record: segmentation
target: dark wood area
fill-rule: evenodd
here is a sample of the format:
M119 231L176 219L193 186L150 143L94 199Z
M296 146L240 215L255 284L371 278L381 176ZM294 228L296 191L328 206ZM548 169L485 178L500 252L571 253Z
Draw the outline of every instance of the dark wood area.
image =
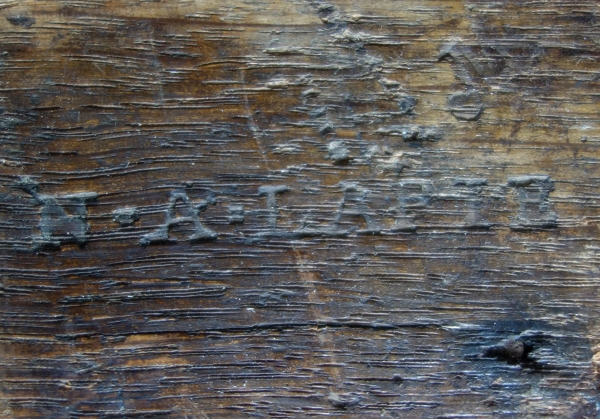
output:
M0 418L221 418L225 417L540 418L597 418L600 413L594 355L600 367L599 291L600 259L600 123L600 7L597 0L496 1L234 0L60 0L0 0Z

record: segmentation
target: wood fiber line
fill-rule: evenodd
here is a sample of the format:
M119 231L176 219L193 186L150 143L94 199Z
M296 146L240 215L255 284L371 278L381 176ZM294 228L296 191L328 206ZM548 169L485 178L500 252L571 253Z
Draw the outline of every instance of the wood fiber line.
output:
M598 1L352 0L266 0L261 2L176 0L0 0L0 418L225 418L229 417L452 418L598 418L600 223L600 126L598 122L600 35Z

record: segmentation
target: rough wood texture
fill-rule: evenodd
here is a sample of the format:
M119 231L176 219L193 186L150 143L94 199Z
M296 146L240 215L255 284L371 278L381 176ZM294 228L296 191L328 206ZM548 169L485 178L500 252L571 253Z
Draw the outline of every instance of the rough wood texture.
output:
M597 418L599 409L593 358L600 336L598 320L600 140L598 119L600 35L597 0L559 1L417 1L311 0L219 1L4 0L0 2L0 261L0 416L7 418L130 418L306 417L311 416L415 418Z

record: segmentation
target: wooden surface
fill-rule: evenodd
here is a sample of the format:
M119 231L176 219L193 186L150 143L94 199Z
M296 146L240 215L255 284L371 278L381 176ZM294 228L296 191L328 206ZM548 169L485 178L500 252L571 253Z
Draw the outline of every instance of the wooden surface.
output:
M597 418L599 413L594 357L599 338L599 286L600 127L598 123L600 30L598 1L419 1L309 0L221 1L1 0L0 11L0 416L6 418L123 418L316 417L453 418Z

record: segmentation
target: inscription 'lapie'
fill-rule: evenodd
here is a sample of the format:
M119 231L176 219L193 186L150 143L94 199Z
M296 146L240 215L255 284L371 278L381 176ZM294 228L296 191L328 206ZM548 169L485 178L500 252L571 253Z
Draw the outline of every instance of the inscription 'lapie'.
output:
M420 179L403 179L395 185L395 202L389 212L394 220L393 225L387 229L381 226L367 205L370 191L362 187L356 182L342 182L338 185L343 193L331 225L324 227L312 227L306 218L297 230L285 230L278 228L279 210L277 197L292 190L288 185L272 185L258 187L257 196L265 197L267 228L247 236L251 239L275 237L282 238L333 237L346 236L353 233L366 234L413 232L417 230L414 211L427 208L437 196L451 196L458 197L467 204L467 213L459 227L470 229L487 229L494 225L483 216L481 194L488 181L483 178L456 178L452 184L453 194L437 194L432 181ZM28 177L23 177L14 186L31 195L41 207L40 235L33 238L33 250L58 250L62 244L75 243L83 248L88 241L90 227L87 221L87 204L97 200L97 194L92 192L55 196L39 194L39 184ZM557 226L557 215L552 209L548 198L555 184L546 174L508 177L507 186L513 190L514 198L519 204L516 216L510 218L510 228L517 231L527 231L553 228ZM192 226L192 232L188 239L191 243L215 241L220 234L203 224L199 216L218 201L212 196L195 203L191 201L186 192L182 190L170 191L164 222L152 231L142 236L138 243L142 246L173 243L178 241L170 236L170 228L184 224ZM133 225L140 217L137 208L125 207L113 212L114 221L124 227ZM246 213L243 205L229 205L229 224L244 224ZM343 228L341 221L348 217L358 217L363 219L367 229Z

